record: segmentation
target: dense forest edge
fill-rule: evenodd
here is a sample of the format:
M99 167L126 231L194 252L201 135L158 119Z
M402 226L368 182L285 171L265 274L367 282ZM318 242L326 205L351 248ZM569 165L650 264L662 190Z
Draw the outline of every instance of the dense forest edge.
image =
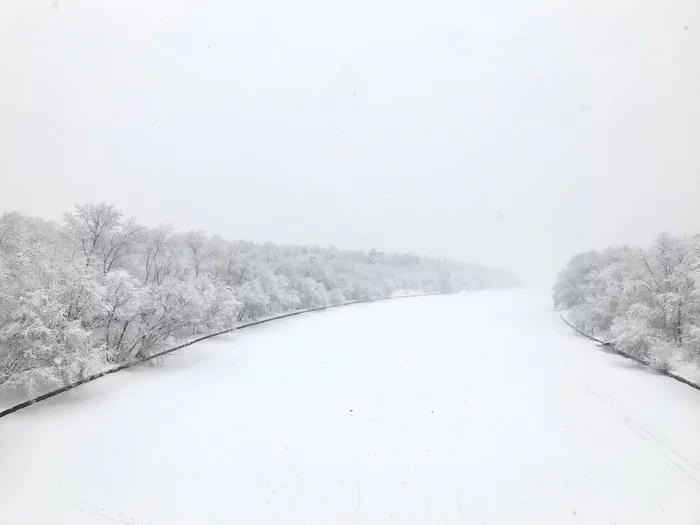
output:
M699 378L698 369L700 362L700 236L680 237L663 233L648 247L619 246L577 254L560 273L553 289L554 304L575 328L664 373L680 372L683 377Z
M32 394L49 386L68 385L110 367L143 359L187 339L231 328L238 322L299 310L411 293L440 293L517 285L517 277L508 272L471 264L405 254L293 245L228 240L201 231L177 232L170 226L147 227L126 216L114 205L104 203L78 205L64 215L60 224L12 212L0 215L0 390Z

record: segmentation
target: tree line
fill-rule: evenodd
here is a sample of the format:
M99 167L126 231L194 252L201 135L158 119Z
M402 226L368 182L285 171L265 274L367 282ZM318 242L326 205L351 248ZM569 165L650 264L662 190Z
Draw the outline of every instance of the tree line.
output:
M170 226L149 228L126 216L113 204L77 204L59 224L15 213L0 215L0 386L30 390L50 383L65 384L115 364L146 357L178 340L232 327L238 321L284 312L358 300L384 297L403 292L446 292L497 285L513 279L497 270L413 255L319 247L231 241L199 231L177 232Z
M647 362L661 370L667 370L676 362L682 361L700 364L700 236L680 237L663 233L647 248L627 246L610 247L600 251L591 251L575 255L559 275L553 290L554 305L565 311L569 321L582 331L614 344L618 348Z

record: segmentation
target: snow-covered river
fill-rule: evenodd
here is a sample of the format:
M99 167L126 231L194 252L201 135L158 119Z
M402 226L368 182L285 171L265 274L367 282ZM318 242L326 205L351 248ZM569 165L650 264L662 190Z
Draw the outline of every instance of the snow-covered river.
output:
M104 524L155 525L246 524L580 524L700 524L700 392L601 350L573 334L551 309L547 295L523 291L500 291L408 299L341 308L280 321L194 345L158 366L120 373L0 420L0 523L62 525Z

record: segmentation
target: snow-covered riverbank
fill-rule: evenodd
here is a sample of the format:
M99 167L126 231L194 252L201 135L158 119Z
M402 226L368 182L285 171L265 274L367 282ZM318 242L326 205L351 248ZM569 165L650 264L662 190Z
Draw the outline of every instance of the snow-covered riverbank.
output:
M595 345L572 334L551 309L547 295L521 291L498 291L409 299L330 310L212 339L166 360L163 365L119 373L0 420L0 517L3 524L48 523L52 525L118 523L160 525L278 523L382 523L675 524L696 523L700 516L700 392L615 355L599 352Z

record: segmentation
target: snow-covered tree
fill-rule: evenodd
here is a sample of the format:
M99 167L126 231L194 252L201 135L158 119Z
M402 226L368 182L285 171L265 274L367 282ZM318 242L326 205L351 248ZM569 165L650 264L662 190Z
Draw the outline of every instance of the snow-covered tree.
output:
M122 212L112 205L103 203L95 204L76 205L72 212L64 214L65 229L67 236L82 256L88 266L95 264L105 274L114 269L123 267L135 247L142 229L133 218L124 219Z
M8 260L4 259L0 267L0 296L2 307L0 314L0 385L25 389L32 392L37 388L47 384L59 385L76 379L99 368L101 354L94 341L92 332L84 326L80 319L68 317L66 301L71 283L63 278L63 261L50 258L40 247L34 246Z

